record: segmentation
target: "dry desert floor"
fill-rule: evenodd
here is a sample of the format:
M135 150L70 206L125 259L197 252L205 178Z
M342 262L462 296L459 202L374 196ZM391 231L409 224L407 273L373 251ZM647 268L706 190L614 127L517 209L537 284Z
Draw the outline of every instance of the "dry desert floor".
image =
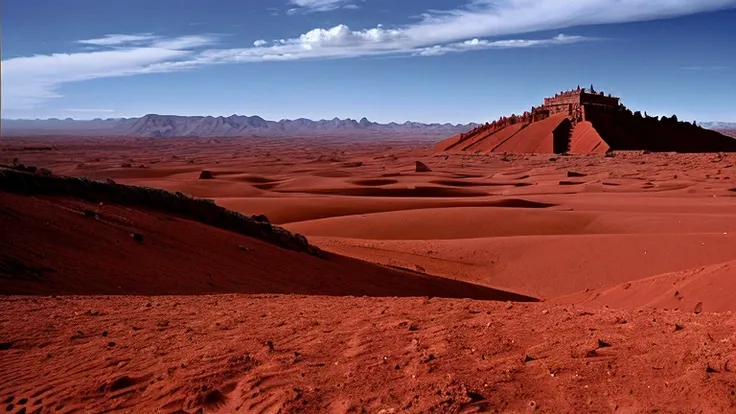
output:
M431 412L736 412L736 291L736 154L619 153L605 155L493 154L436 153L422 140L258 139L160 139L39 137L1 139L0 164L22 163L50 169L55 173L158 188L213 200L217 205L248 215L265 215L272 223L302 235L326 253L321 258L282 249L262 241L143 208L108 205L94 222L79 213L96 204L63 196L0 195L0 412L241 412L368 413ZM146 235L143 243L134 244L127 235L134 230ZM425 164L432 171L418 171L417 162Z

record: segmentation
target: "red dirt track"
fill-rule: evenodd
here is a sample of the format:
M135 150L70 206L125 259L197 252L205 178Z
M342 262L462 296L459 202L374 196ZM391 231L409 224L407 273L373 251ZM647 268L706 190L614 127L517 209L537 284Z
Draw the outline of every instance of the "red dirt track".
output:
M318 413L615 412L736 412L736 212L736 155L621 152L583 155L442 153L418 141L360 142L326 138L313 140L53 138L2 138L0 164L22 163L51 169L53 173L163 189L211 199L220 206L248 215L265 214L270 222L307 237L324 255L299 252L153 208L86 201L62 195L27 195L0 191L0 382L0 412ZM531 138L547 136L557 125L520 128ZM580 142L594 148L599 137L579 123ZM416 160L432 170L416 173ZM202 170L211 171L212 179L199 179Z

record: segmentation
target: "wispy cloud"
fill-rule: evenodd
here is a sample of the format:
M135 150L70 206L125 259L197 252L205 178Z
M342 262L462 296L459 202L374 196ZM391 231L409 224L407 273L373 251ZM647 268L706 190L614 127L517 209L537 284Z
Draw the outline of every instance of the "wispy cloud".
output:
M713 66L691 66L683 67L679 68L682 70L689 71L723 71L733 69L729 66L726 66L717 65Z
M342 8L347 9L354 9L358 8L355 0L290 0L289 4L296 6L287 10L287 14L295 14L301 12L307 13L322 12L326 12Z
M131 35L121 34L108 34L101 38L79 40L78 43L83 44L97 46L112 46L129 45L149 42L158 38L151 33L146 33L144 34L135 34Z
M545 46L570 44L593 39L579 36L569 36L560 34L550 39L540 39L528 40L518 39L493 41L477 39L468 40L463 42L452 43L444 45L437 45L430 47L420 49L415 53L421 56L436 56L448 53L467 52L465 51L492 49L521 48L539 46Z
M585 37L561 35L551 38L519 38L519 34L550 30L557 30L583 25L607 24L660 19L735 7L736 0L581 0L566 2L555 0L472 0L464 7L452 10L428 11L413 24L391 27L379 26L354 30L345 25L314 29L297 36L278 39L259 39L244 48L213 48L216 38L206 35L185 36L168 38L149 33L129 34L112 34L96 39L88 39L77 42L94 49L81 53L64 53L13 58L2 61L2 91L3 109L31 108L58 96L57 87L65 83L97 78L183 70L212 64L347 58L371 56L428 56L490 49L556 46L591 40ZM315 11L323 11L358 3L345 0L291 0L296 6ZM499 40L500 36L517 38Z
M263 40L254 41L254 47L237 49L209 50L205 51L196 58L198 64L225 62L232 63L243 63L265 61L284 61L308 59L330 59L390 55L434 56L443 54L490 49L515 48L569 44L593 39L580 36L568 36L563 34L547 39L514 39L493 41L475 38L466 41L429 45L412 42L402 30L385 29L381 26L369 30L353 31L343 24L329 29L316 29L306 33L297 38L276 40L269 43Z
M36 107L46 101L60 96L57 91L58 86L67 83L99 78L116 77L175 70L179 67L190 67L181 63L187 60L195 58L197 52L192 48L210 44L215 40L207 36L189 36L166 39L149 35L147 44L139 45L142 40L140 35L110 35L103 38L80 41L79 43L99 45L104 49L75 53L62 53L13 58L2 61L2 93L3 109L28 109Z

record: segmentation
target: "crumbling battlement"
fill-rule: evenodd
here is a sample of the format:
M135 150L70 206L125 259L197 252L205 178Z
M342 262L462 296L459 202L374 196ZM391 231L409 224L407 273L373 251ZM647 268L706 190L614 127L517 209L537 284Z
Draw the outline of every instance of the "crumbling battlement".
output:
M619 103L620 99L597 91L596 92L592 84L590 89L580 88L560 92L552 97L545 98L542 106L534 107L520 115L514 114L508 117L503 116L496 120L478 126L472 130L460 135L460 142L472 136L485 132L493 132L518 123L528 124L546 119L550 116L565 111L574 125L585 120L586 106L590 110L609 112L627 110Z

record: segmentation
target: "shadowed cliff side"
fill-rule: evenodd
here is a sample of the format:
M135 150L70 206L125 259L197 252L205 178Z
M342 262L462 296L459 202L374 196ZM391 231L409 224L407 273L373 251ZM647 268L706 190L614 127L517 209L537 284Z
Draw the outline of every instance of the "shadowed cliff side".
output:
M630 150L673 151L687 153L716 152L736 152L736 139L724 135L719 132L702 128L687 122L678 121L676 117L653 117L643 116L638 112L623 111L619 112L608 112L588 111L587 118L604 141L614 150Z

